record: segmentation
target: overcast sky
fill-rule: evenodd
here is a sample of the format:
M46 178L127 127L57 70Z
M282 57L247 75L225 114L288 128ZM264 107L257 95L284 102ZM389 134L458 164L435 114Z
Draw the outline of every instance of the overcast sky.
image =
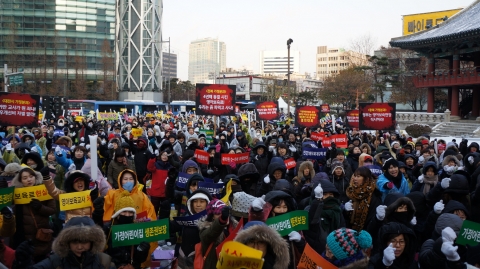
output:
M300 0L296 1L274 0L244 0L240 1L224 0L163 0L163 28L164 40L171 37L171 50L178 54L178 76L183 80L188 80L188 56L189 44L192 40L209 37L217 38L226 43L227 53L227 66L236 69L247 68L259 73L259 55L261 50L285 50L287 38L293 38L292 50L300 50L300 72L315 73L315 62L316 46L323 46L348 48L351 40L368 33L377 40L377 46L387 45L391 38L401 36L402 32L402 15L453 9L470 5L474 0L399 0Z

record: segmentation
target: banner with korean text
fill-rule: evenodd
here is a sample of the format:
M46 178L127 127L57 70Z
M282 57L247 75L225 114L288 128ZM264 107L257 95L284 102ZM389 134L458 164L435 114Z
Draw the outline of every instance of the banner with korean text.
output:
M224 185L223 183L204 182L200 181L199 183L198 181L198 187L201 188L208 190L211 195L217 196L222 192Z
M196 84L196 114L199 115L235 116L235 109L236 89L236 85L210 84Z
M203 211L196 214L183 217L174 217L173 220L174 221L179 225L182 226L197 227L199 219L206 215L206 210Z
M100 112L98 113L97 114L97 120L118 120L119 116L118 113L112 112Z
M467 244L471 246L475 246L479 244L480 242L480 223L472 222L473 221L464 220L460 232L457 239L454 241L458 244L466 246Z
M91 190L87 190L87 191L76 192L60 194L59 197L60 210L62 211L75 209L82 208L91 207L92 203L90 195Z
M396 124L396 103L359 103L359 130L395 130Z
M10 187L6 188L0 189L0 209L4 208L6 206L10 206L13 202L14 187Z
M345 123L347 127L354 128L359 128L359 110L350 110L346 112L346 119Z
M221 163L224 165L228 165L231 163L229 162L234 162L236 164L248 163L249 161L249 154L247 151L246 153L234 154L221 154Z
M169 230L169 219L167 218L161 220L129 224L119 225L112 225L111 231L112 247L137 245L144 241L149 242L154 242L167 239L170 237Z
M319 160L324 159L326 158L327 150L329 149L325 148L317 148L305 147L303 148L302 149L302 154L303 158L308 159L314 159Z
M339 269L325 259L312 248L309 246L308 242L305 246L304 251L297 266L298 269L316 269L320 268L325 269Z
M266 220L266 224L275 230L279 232L281 236L285 236L293 231L308 230L309 226L308 217L308 211L301 210L298 210L288 213L275 217L269 218Z
M0 92L0 125L5 126L12 125L17 126L38 127L38 119L40 103L40 96L38 95L23 94L17 93L10 93Z
M234 241L227 241L223 246L220 252L216 267L218 269L257 269L263 267L264 260L262 257L262 251L249 247L241 243Z
M203 150L196 149L194 153L194 157L195 157L197 162L201 164L209 164L209 160L210 156L209 153Z
M319 118L319 116L320 108L315 106L297 106L295 112L295 125L300 128L310 128L315 127L320 125Z
M291 169L296 167L296 162L294 158L291 158L284 160L284 163L287 169Z
M41 184L36 186L19 188L15 188L14 193L14 204L29 204L31 201L31 199L36 199L40 201L44 201L48 200L53 199L48 193L44 184Z
M323 140L327 134L326 132L312 132L310 135L310 139L314 141L323 141Z
M257 119L262 120L274 120L278 119L279 116L278 111L278 104L279 103L275 102L268 101L266 102L257 103L256 106Z

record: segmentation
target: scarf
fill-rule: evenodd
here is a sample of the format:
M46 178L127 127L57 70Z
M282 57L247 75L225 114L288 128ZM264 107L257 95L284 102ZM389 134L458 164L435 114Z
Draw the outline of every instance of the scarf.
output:
M340 202L337 198L331 197L327 197L324 201L323 209L321 213L321 217L322 219L321 223L322 229L328 233L335 230L339 228L340 222L340 215L341 213Z
M430 190L432 186L435 186L438 182L438 175L435 175L431 177L424 175L424 185L423 192L426 196Z
M372 195L376 187L376 183L375 180L369 180L369 182L365 182L360 186L355 186L351 184L347 187L346 191L346 195L352 200L353 204L353 210L350 221L352 225L352 229L360 232L364 227L369 210L370 203Z
M58 163L56 162L58 161L47 161L47 166L52 165L54 167L56 167Z
M402 178L403 176L401 172L399 170L397 177L393 177L387 170L384 174L386 178L394 184L397 189L400 189L402 182Z

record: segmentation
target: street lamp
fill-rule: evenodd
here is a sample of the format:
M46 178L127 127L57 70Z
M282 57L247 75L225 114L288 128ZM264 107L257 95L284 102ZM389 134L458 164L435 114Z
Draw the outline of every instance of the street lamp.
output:
M288 92L290 96L290 47L293 42L293 41L290 37L287 41L288 59L288 65L287 70L288 68L287 75L287 86ZM287 102L287 117L291 116L290 115L290 102ZM289 99L290 99L290 97L289 95Z

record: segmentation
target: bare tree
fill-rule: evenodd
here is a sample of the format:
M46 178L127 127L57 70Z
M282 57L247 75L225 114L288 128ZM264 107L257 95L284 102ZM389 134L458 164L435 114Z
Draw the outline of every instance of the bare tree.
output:
M373 55L373 52L378 43L377 37L373 37L370 33L365 33L365 34L358 36L357 37L350 40L350 47L349 45L350 50L359 53L363 55Z

